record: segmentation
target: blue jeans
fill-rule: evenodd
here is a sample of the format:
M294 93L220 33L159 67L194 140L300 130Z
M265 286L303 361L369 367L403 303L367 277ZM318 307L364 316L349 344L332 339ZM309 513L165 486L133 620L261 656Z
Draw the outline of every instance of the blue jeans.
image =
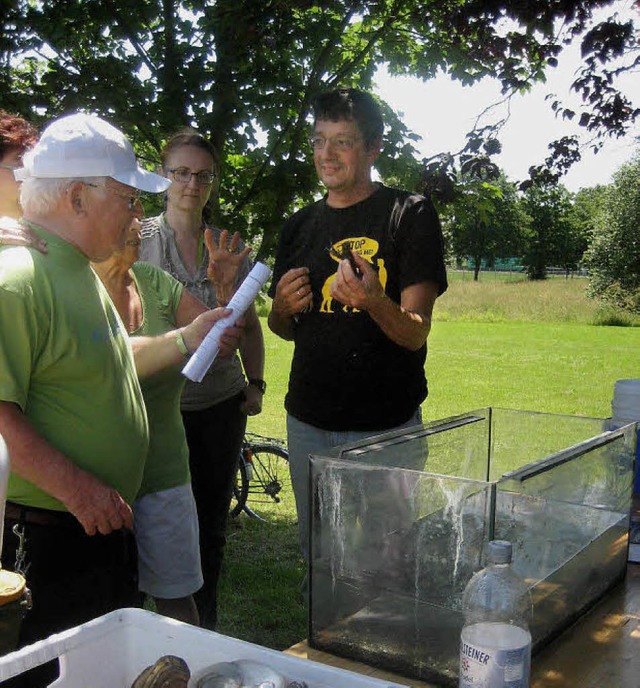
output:
M295 497L301 550L305 560L309 561L309 490L308 486L309 470L309 456L314 455L330 457L334 455L334 448L347 443L360 440L394 430L409 428L422 423L422 414L419 406L413 416L405 423L394 428L376 431L327 431L299 421L288 413L287 418L287 429L290 473Z

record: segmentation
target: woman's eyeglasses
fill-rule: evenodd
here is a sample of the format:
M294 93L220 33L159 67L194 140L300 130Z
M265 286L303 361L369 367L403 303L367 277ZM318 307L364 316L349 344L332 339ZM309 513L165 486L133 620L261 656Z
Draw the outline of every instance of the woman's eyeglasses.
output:
M176 182L181 183L188 184L195 175L198 185L206 186L212 184L216 178L216 174L212 171L204 170L197 172L192 172L188 167L178 167L180 168L169 169L168 171L173 177Z

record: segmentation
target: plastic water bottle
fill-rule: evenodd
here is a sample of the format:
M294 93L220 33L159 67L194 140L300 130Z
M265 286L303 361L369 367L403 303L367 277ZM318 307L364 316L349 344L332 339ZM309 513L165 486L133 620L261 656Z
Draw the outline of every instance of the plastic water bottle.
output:
M531 653L531 636L529 629L532 607L531 595L526 584L511 568L512 546L510 542L496 540L488 544L488 565L472 577L464 591L463 598L464 626L461 633L460 654L459 688L527 688L529 684Z
M624 425L635 422L640 423L640 379L622 379L617 381L614 386L614 395L611 403L612 413L610 429L616 429ZM636 447L636 458L634 484L634 494L640 495L640 424L638 430L638 439Z

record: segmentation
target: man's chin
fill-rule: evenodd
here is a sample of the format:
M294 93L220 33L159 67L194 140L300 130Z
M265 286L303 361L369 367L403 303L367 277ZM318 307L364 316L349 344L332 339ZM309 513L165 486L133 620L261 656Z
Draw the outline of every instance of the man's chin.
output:
M125 245L125 241L123 236L122 241L115 244L109 249L105 249L105 251L101 253L99 258L92 258L91 260L94 262L102 262L109 259L114 253L124 251Z
M332 190L340 189L342 186L342 180L339 179L332 175L326 175L328 176L323 176L321 180L324 185L327 189Z

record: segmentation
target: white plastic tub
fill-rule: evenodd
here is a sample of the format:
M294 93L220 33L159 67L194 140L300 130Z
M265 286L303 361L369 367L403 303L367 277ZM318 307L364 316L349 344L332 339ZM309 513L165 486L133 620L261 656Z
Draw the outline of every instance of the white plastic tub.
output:
M122 609L41 641L0 658L0 681L19 675L29 669L56 658L60 658L60 677L51 685L57 688L129 688L141 671L161 656L171 654L182 657L188 664L192 674L210 664L238 659L251 659L265 663L288 678L306 682L309 688L406 688L399 685L295 657L166 618L141 609Z

